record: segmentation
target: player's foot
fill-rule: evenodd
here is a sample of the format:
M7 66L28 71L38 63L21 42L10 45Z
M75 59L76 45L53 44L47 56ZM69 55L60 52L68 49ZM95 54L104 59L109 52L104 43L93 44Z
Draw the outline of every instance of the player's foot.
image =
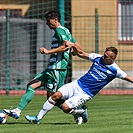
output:
M25 118L27 121L32 122L35 124L39 124L40 122L40 121L37 116L32 116L26 115Z
M87 107L88 106L84 105L82 107L84 110L85 111L81 114L79 115L83 118L83 122L86 123L88 120Z
M73 117L74 115L74 119L76 123L80 125L81 123L82 125L83 118L78 114L74 114Z
M20 113L15 109L11 109L9 110L7 109L2 110L9 116L14 117L12 118L18 119L20 115Z

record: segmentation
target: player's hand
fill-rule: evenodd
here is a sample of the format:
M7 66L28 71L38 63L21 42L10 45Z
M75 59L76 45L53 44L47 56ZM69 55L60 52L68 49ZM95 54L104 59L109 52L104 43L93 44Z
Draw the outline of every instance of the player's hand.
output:
M70 51L73 56L77 55L77 50L75 48L71 47L71 51Z
M64 43L67 48L71 48L74 44L74 43L68 41L64 41Z
M39 49L40 53L43 54L48 54L48 50L45 48L43 47Z

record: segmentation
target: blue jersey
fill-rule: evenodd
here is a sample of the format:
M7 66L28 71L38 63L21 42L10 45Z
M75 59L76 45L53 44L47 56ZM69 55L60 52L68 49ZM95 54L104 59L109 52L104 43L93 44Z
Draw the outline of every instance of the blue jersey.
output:
M103 59L102 55L94 53L91 53L89 57L89 58L93 63L90 69L85 75L78 79L78 83L82 90L86 93L92 97L93 97L105 86L115 78L118 77L116 78L121 78L121 79L125 78L127 74L119 68L117 64L115 63L114 63L110 65L106 65L103 63Z

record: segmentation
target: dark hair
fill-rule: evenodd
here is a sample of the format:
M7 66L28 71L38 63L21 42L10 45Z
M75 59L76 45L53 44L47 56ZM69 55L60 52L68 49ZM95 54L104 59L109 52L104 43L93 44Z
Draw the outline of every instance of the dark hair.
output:
M56 11L49 11L47 12L46 12L44 17L47 19L53 19L57 18L58 20L59 21L60 21L60 17L61 17L60 13Z
M107 46L106 51L112 51L113 53L117 55L118 54L118 50L116 48L111 46L112 47L108 47Z

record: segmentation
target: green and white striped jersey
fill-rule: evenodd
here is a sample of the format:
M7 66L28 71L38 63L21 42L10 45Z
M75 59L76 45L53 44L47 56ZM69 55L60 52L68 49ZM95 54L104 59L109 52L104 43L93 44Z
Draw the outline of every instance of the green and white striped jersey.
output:
M58 69L62 70L67 69L68 62L69 58L70 49L67 49L67 50L61 53L55 53L50 56L50 61L48 67L48 69ZM63 41L67 40L68 41L75 43L76 41L72 36L68 29L66 27L60 26L57 28L56 29L52 39L51 48L52 49L56 48L62 45Z

